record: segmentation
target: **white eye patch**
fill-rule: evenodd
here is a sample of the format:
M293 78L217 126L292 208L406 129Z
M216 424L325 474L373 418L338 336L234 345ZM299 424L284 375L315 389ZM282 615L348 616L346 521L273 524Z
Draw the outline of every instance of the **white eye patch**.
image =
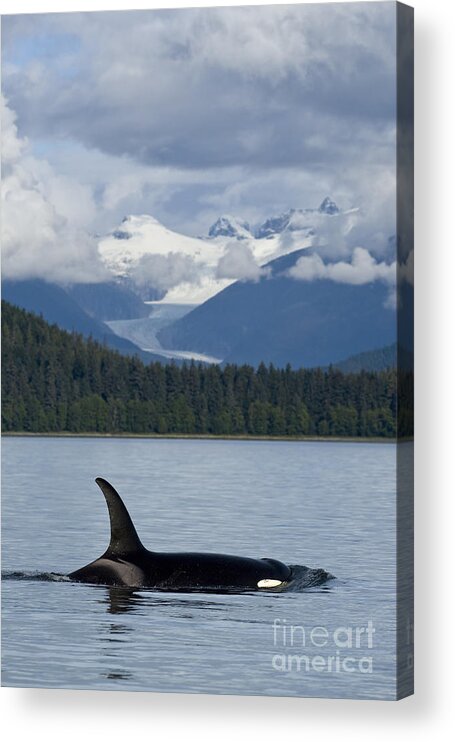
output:
M267 588L276 587L282 584L282 581L274 579L261 579L256 585L260 588Z

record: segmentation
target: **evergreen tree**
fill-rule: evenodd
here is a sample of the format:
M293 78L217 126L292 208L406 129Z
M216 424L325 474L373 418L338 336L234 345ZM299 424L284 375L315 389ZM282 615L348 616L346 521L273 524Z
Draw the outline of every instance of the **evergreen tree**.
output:
M337 436L375 436L392 438L396 435L398 414L401 435L412 434L412 409L413 379L410 373L400 374L400 405L398 405L397 375L394 370L345 374L338 370L277 368L261 363L257 369L247 365L206 366L193 363L179 367L173 363L165 366L159 363L144 364L139 358L124 356L76 333L68 333L23 310L2 302L2 427L4 431L35 432L196 434L274 436L332 435Z

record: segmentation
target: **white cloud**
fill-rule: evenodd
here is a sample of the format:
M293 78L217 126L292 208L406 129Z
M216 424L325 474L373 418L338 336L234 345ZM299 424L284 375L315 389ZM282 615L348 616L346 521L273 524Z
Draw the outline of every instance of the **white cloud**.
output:
M406 261L403 263L399 262L398 267L398 278L399 282L406 282L413 286L414 284L414 250L411 250L408 255Z
M177 286L182 283L193 283L198 284L200 277L200 271L193 258L181 253L171 252L166 255L158 254L152 254L143 256L134 267L131 273L131 277L136 284L141 287L148 286L152 286L160 290L167 291Z
M209 168L245 163L265 168L304 163L316 173L315 163L349 162L351 148L358 152L386 140L385 131L394 119L395 59L395 15L392 4L372 4L366 7L349 4L327 8L317 5L213 8L144 12L50 14L5 19L4 45L6 62L4 84L21 116L26 118L27 133L36 136L63 136L123 157L127 153L143 163ZM17 62L18 51L25 47L27 53L22 63ZM51 51L42 52L47 38L51 39ZM128 55L120 53L128 37ZM395 153L388 147L389 158Z
M314 214L311 219L316 233L313 242L313 246L323 253L325 257L335 258L349 255L351 250L349 237L354 227L362 217L361 216L358 209L353 209L346 212L338 214L334 217L318 213Z
M2 238L2 273L5 278L16 279L41 278L59 282L91 282L102 279L106 274L99 259L97 245L95 241L84 228L93 216L95 209L91 193L87 188L68 178L56 174L46 161L28 155L28 141L19 137L16 124L16 116L2 95L1 100L2 141L2 184L1 188L2 214L1 234Z
M2 168L4 169L11 165L19 159L27 145L27 141L25 138L21 139L18 135L18 130L16 124L16 115L12 109L8 107L5 98L1 94L1 150Z
M269 270L258 265L249 246L243 243L231 242L226 246L224 254L220 259L216 271L216 277L221 279L223 278L247 281L257 281L262 277L268 275Z
M61 280L73 274L90 281L98 270L96 250L86 231L108 232L126 214L147 213L182 233L203 235L221 213L231 212L254 224L292 208L316 207L329 193L341 208L361 207L356 224L353 217L321 218L314 246L336 276L366 275L373 268L348 262L354 246L363 244L377 261L392 260L387 238L396 233L395 30L396 15L391 3L354 4L250 7L143 12L50 14L5 17L3 85L20 116L20 129L28 134L38 154L45 148L47 161L31 155L27 142L18 136L13 112L6 107L5 160L15 163L4 184L5 275L41 275ZM181 258L142 264L138 279L149 277L166 287L192 276L193 265ZM218 265L219 276L256 281L263 273L247 249L228 249ZM121 53L128 37L128 54Z
M310 281L322 279L353 285L361 285L380 280L391 286L395 285L396 279L396 262L388 264L384 262L377 262L373 256L365 249L361 247L357 247L353 250L351 262L340 261L333 263L324 263L321 257L317 254L301 257L288 272L289 277L299 280Z
M396 138L395 133L395 13L392 3L344 4L192 9L10 16L3 19L3 85L20 117L21 129L39 146L45 143L52 165L60 172L59 150L63 141L68 145L66 173L95 190L100 204L96 228L104 232L127 213L150 213L179 231L201 235L222 212L234 212L254 223L291 208L316 206L327 193L344 207L361 206L374 230L356 235L350 246L361 244L377 255L394 231ZM128 54L121 53L128 37Z
M379 164L365 157L360 166L354 150L350 161L342 165L333 162L329 171L314 173L308 169L282 168L278 171L247 171L233 174L231 181L222 189L215 186L201 198L200 223L211 224L224 211L242 216L251 224L258 224L291 208L317 208L325 196L330 195L341 209L348 211L354 207L356 211L339 215L334 219L314 213L310 219L317 232L314 246L322 250L327 258L346 257L356 245L366 245L373 254L383 257L388 245L388 238L396 233L395 215L396 209L396 180L387 163ZM374 158L376 153L369 153Z

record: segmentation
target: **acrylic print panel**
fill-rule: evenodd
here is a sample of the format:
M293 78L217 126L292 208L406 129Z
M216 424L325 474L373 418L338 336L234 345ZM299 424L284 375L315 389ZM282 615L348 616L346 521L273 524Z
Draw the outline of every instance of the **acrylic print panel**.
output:
M413 16L411 8L391 2L348 3L3 16L2 22L2 239L3 618L2 679L6 686L396 699L412 693L413 107Z

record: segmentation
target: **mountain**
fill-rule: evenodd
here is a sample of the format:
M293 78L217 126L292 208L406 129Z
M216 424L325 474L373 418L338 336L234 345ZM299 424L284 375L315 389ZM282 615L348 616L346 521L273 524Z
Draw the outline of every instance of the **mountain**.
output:
M305 231L308 237L315 235L321 216L335 216L343 213L332 199L326 197L317 209L290 209L282 214L268 219L256 229L255 235L257 239L269 239L276 235L280 235L286 232L290 232Z
M413 371L414 365L413 351L409 347L405 347L401 344L393 343L393 344L374 350L361 353L334 364L333 367L345 373L357 373L360 371L382 371L388 369L393 369L399 367L400 371Z
M340 213L339 209L335 202L329 197L326 197L320 205L317 212L324 214L331 215L331 216Z
M133 215L124 218L119 228L99 241L99 249L101 257L108 270L116 277L128 282L140 293L145 300L154 300L165 298L166 303L177 304L199 304L220 291L233 281L216 277L216 268L229 238L205 239L184 235L167 228L151 215Z
M259 226L256 232L257 239L269 239L276 235L280 235L287 231L301 231L303 230L309 234L314 234L314 227L310 222L308 212L301 210L291 209L278 216L267 219L263 224ZM309 214L315 214L311 210Z
M55 284L49 283L41 279L31 279L22 281L2 280L2 298L12 304L27 310L43 317L48 322L57 324L61 329L78 332L87 337L91 337L113 349L128 355L138 355L146 361L158 360L152 353L146 353L131 342L114 334L107 325L87 313L65 289Z
M360 371L380 371L397 367L397 344L395 343L387 346L355 355L332 365L337 369L345 373L356 373Z
M210 238L221 237L228 237L232 239L251 239L252 235L249 225L247 222L239 220L231 216L220 216L217 220L210 228L208 234Z
M150 310L138 295L126 286L115 282L102 282L104 283L84 284L77 283L64 287L66 291L87 314L101 321L130 320L148 316Z
M294 367L326 366L361 352L396 342L396 313L386 307L388 288L381 281L363 285L351 285L325 280L301 281L288 277L287 272L306 251L297 251L268 263L269 275L255 282L237 282L158 333L158 338L164 347L188 348L220 358L226 362L258 364L262 361L282 367L289 363Z
M131 287L146 301L159 300L171 304L201 304L244 276L242 272L246 263L259 266L281 256L312 246L316 236L323 245L326 231L332 234L334 229L346 234L352 226L355 210L341 211L332 199L326 197L318 208L302 209L291 209L280 215L269 218L254 231L247 222L230 215L220 216L209 229L207 237L191 237L167 228L151 215L131 215L124 218L121 224L99 241L99 251L104 264L116 279ZM220 260L224 263L224 269L220 271ZM226 255L230 269L225 268Z

